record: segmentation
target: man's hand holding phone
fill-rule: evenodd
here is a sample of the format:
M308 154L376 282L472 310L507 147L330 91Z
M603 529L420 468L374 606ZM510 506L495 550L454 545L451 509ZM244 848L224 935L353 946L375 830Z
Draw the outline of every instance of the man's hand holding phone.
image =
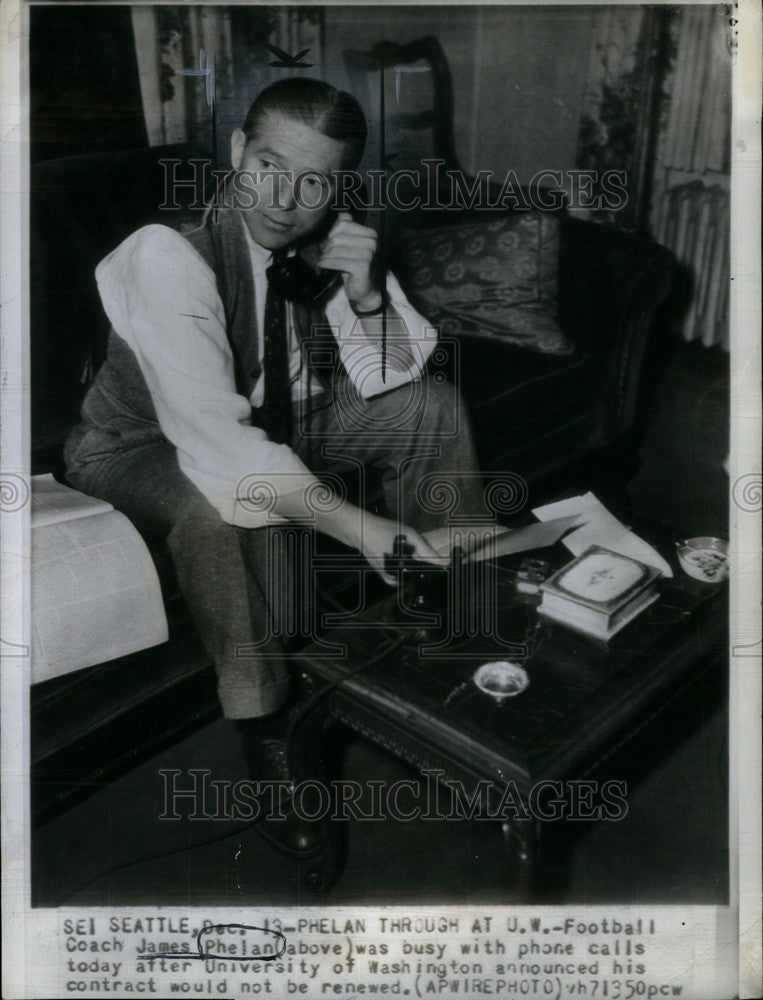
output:
M345 291L349 302L361 313L378 309L382 301L381 293L376 285L374 262L377 248L377 235L374 229L355 222L349 212L340 212L326 239L321 244L321 256L317 262L318 267L342 272Z

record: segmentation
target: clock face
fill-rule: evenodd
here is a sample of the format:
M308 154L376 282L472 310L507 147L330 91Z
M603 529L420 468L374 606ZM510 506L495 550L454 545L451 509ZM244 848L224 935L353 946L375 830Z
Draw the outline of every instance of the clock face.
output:
M616 599L636 585L644 576L643 568L629 559L620 557L613 553L600 552L591 554L569 570L558 580L559 587L587 600L608 603Z

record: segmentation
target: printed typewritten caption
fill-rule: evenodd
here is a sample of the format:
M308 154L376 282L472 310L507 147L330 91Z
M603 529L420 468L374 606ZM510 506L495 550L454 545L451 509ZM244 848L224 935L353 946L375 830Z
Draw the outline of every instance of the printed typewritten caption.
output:
M52 922L35 962L40 971L37 996L129 995L247 997L251 996L362 997L370 996L463 997L587 997L627 1000L634 998L682 997L692 1000L732 995L731 979L724 982L724 961L718 961L718 909L659 907L580 907L578 911L549 908L416 910L306 909L265 912L261 910L190 911L64 910L44 915Z

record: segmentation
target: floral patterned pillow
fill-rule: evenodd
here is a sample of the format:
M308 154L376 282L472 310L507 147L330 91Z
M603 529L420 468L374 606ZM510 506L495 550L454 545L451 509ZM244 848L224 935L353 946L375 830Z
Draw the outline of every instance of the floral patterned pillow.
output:
M559 241L559 220L543 212L528 212L502 218L444 227L411 231L404 237L402 251L402 279L411 304L445 335L470 335L498 339L544 353L565 355L574 353L574 344L561 330L555 319Z

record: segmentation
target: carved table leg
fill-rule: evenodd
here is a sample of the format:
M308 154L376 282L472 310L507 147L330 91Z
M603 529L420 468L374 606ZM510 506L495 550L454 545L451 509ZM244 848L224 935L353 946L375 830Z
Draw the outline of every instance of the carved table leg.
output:
M506 821L501 822L501 831L504 844L506 867L510 885L516 886L520 902L528 902L532 900L536 871L538 844L536 820Z
M328 776L325 730L331 715L331 698L327 697L318 701L313 709L300 718L292 733L289 751L292 770L296 785L307 782L301 800L303 809L308 816L314 811L320 818L315 820L321 827L322 852L307 861L304 879L307 888L316 893L328 891L339 879L345 867L347 853L345 824L331 818L335 810L333 787Z

